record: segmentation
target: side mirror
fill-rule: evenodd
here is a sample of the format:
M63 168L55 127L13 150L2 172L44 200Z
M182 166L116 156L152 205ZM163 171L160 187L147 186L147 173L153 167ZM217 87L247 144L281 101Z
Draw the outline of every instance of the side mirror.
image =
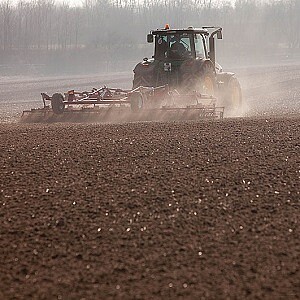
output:
M218 31L217 34L217 39L222 39L223 38L222 33L222 31Z
M149 43L153 43L153 33L152 35L151 33L147 35L147 42Z

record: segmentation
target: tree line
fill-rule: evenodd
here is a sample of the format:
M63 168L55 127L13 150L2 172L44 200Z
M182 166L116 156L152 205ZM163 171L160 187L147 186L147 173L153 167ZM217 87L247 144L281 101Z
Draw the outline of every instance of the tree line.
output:
M300 44L300 0L282 0L263 2L252 0L236 0L234 5L227 1L195 0L84 0L81 6L73 7L67 4L59 4L51 0L32 0L28 1L20 0L14 4L9 0L0 0L0 65L11 61L23 63L50 63L58 58L62 61L73 56L78 62L78 54L86 62L94 59L98 62L136 60L142 55L151 55L151 48L145 44L145 36L150 30L163 27L166 22L177 28L190 26L215 25L224 27L224 40L220 45L220 55L224 57L245 57L255 54L269 54L273 52L279 55L292 55L299 52Z

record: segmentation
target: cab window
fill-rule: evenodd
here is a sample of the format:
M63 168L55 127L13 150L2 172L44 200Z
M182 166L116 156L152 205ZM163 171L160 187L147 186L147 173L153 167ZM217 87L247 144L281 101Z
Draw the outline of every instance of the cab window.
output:
M186 51L192 52L191 51L191 45L190 36L187 34L177 34L175 35L170 35L170 47L177 42L178 43L180 43L185 47Z
M156 37L156 41L155 58L158 59L164 59L166 57L167 49L168 49L167 36L165 35L157 35Z
M169 37L170 43L170 47L168 55L169 58L178 59L184 59L189 57L192 55L191 40L192 35L185 33L181 33L183 34L178 34L170 35Z
M201 34L195 34L194 37L195 43L195 47L196 57L200 58L204 58L206 57L205 53L204 40Z

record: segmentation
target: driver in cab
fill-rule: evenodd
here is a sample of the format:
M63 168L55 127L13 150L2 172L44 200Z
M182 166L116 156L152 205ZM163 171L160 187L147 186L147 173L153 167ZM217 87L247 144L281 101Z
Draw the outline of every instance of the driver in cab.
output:
M185 56L187 52L187 50L186 48L181 41L181 37L179 35L175 35L174 38L174 42L171 46L170 51L171 49L171 56L174 58L181 58Z

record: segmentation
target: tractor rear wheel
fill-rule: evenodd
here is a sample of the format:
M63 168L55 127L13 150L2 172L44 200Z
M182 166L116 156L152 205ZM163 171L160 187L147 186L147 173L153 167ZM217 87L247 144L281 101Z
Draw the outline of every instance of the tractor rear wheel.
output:
M134 112L138 112L142 110L144 105L143 97L141 93L137 92L133 93L132 93L130 97L130 102L131 110Z
M216 75L213 66L210 64L206 63L201 67L200 71L195 74L191 76L186 75L183 79L183 83L182 84L184 91L189 92L192 90L211 96L215 96L216 94Z
M51 100L51 105L52 109L55 114L62 114L64 110L65 106L64 101L64 99L63 95L59 93L56 93L52 95Z

